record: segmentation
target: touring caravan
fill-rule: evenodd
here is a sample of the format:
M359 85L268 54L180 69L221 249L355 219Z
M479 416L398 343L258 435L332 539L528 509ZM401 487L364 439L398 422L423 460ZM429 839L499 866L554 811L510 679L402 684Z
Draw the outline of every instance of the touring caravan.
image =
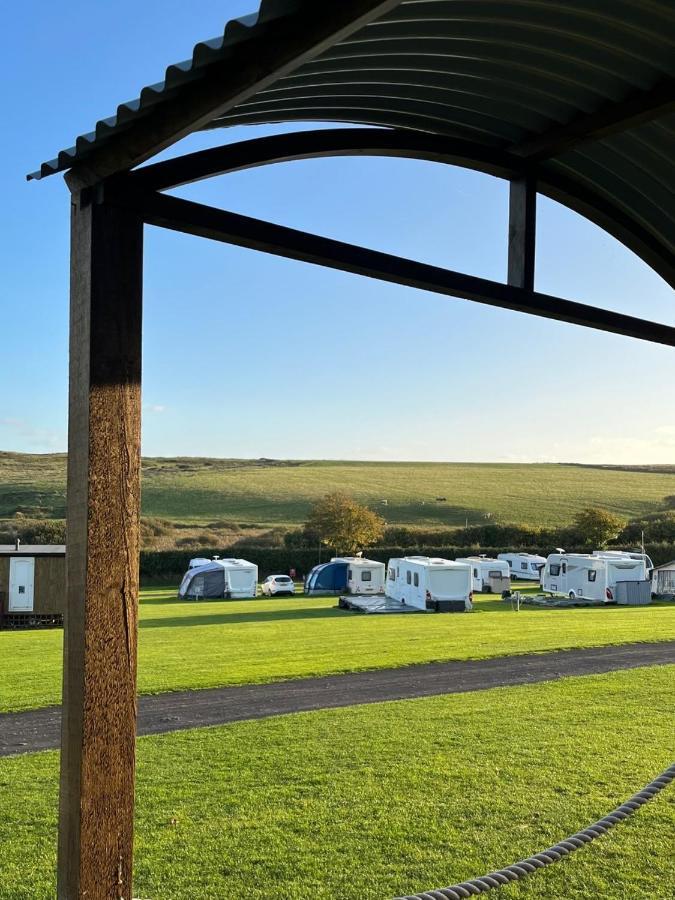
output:
M609 559L616 558L627 558L631 559L644 560L647 570L647 577L650 578L654 567L652 560L647 554L640 551L612 550L597 550L591 555Z
M472 609L472 571L470 565L445 559L420 556L393 558L388 562L385 592L386 596L403 604L420 609L432 609L438 611L467 611Z
M310 595L341 594L374 594L383 592L386 568L384 563L359 557L334 557L328 562L315 566L306 577L304 586L305 594Z
M182 580L178 593L179 599L215 599L222 598L235 599L252 598L256 596L257 591L258 569L256 565L243 559L230 558L220 559L215 558L204 565L189 568Z
M630 582L649 587L644 559L590 554L567 554L555 553L548 556L543 573L542 586L545 593L567 596L571 599L583 599L610 602L621 602L618 591L625 593L625 588L616 587Z
M188 568L191 569L203 566L209 564L212 560L208 558L202 558L199 557L190 559Z
M507 561L481 556L474 556L463 558L456 558L456 562L470 565L472 572L472 590L476 592L497 593L501 594L503 590L509 590L511 585L510 578L510 568Z
M546 563L546 558L538 555L526 553L499 553L497 558L508 563L512 580L513 579L540 581L540 573Z

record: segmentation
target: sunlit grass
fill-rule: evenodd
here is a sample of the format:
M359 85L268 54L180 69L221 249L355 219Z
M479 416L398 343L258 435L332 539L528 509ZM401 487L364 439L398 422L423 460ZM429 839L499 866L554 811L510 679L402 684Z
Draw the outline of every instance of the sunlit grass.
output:
M452 883L506 865L547 846L599 818L665 768L673 757L673 667L656 667L528 686L316 712L139 739L135 896L157 900L236 900L277 897L287 900L375 900ZM564 861L500 893L504 897L595 900L670 899L675 876L672 837L675 826L675 790L671 787L613 832ZM0 761L0 899L5 900L52 900L54 893L58 755L52 752Z
M138 685L141 693L241 684L456 659L481 658L564 648L599 646L629 642L675 639L675 604L584 609L547 609L525 608L513 613L508 603L485 596L478 600L474 613L370 616L336 609L336 598L310 598L237 601L177 602L174 589L144 589L140 611ZM0 632L0 710L13 710L59 703L61 691L62 631Z

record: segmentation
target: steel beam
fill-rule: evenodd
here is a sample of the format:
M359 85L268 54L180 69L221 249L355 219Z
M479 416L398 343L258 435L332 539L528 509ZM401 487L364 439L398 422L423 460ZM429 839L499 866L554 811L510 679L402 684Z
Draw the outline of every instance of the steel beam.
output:
M675 346L675 328L619 313L422 263L297 230L159 193L145 195L135 191L110 196L109 202L118 203L136 211L149 224L218 241L445 295L597 329L652 342Z
M510 186L508 249L508 263L507 284L531 291L534 291L536 223L536 179L532 176L526 176L512 180Z

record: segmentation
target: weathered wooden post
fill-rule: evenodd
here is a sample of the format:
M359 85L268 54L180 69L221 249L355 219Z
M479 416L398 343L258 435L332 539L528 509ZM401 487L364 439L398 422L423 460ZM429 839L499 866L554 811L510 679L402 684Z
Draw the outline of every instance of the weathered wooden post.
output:
M69 182L72 194L67 589L64 665L58 884L58 900L131 899L136 719L136 678L140 473L141 321L142 309L142 223L134 213L106 205L96 188L81 189L73 178Z

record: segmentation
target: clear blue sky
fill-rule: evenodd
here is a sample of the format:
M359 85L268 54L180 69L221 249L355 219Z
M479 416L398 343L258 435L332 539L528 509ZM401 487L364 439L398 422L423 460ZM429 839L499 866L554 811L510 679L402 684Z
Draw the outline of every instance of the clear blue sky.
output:
M143 453L253 457L622 462L675 462L675 416L671 399L675 380L675 352L665 348L390 285L154 229L146 229ZM256 0L157 0L105 2L26 0L8 5L3 16L6 40L0 63L4 93L2 259L3 336L1 362L0 449L39 452L66 449L69 197L60 175L29 185L23 177L148 84L162 79L166 65L188 57L196 41L218 35L226 19L252 11ZM184 190L185 195L234 210L492 278L503 279L506 265L507 190L504 182L471 172L411 160L338 159L300 162L232 175ZM636 257L594 226L552 202L540 199L537 289L675 324L672 291ZM194 136L171 150L171 155L266 131L239 129Z

